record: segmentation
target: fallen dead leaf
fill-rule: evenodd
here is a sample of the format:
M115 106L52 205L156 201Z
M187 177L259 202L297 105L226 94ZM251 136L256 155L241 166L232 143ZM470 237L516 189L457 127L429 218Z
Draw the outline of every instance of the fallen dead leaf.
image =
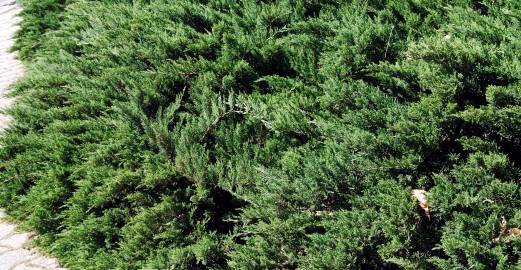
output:
M424 211L426 217L430 220L430 216L429 205L427 199L427 194L428 194L425 190L419 189L413 189L412 192L412 196L418 200L419 204L419 205Z
M499 236L493 239L493 243L497 243L501 241L507 243L511 242L513 238L520 237L521 235L521 229L517 228L508 228L507 220L503 215L501 218L500 228L501 227Z

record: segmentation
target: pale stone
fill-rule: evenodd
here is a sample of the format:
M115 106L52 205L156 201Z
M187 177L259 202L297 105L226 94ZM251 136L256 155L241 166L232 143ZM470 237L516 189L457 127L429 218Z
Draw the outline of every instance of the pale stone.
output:
M7 222L4 210L0 209L0 270L8 269L19 270L30 270L34 269L43 270L67 270L60 266L56 260L44 256L35 250L31 250L25 247L33 234L17 232L16 226ZM24 72L23 64L17 58L17 53L9 51L14 43L13 36L18 28L17 24L22 20L18 16L20 9L14 0L0 0L0 113L4 112L4 110L14 102L13 98L6 97L10 86L20 78ZM11 118L6 115L0 114L0 130L7 128Z
M12 250L12 248L1 246L0 247L0 255L8 251Z
M15 231L15 226L11 224L0 223L0 239L3 239L11 234Z
M0 256L0 269L9 269L13 267L29 261L33 259L34 255L29 252L28 250L22 249L17 249L10 251L6 252L1 255Z
M54 259L49 258L45 257L39 257L29 262L28 265L32 265L40 267L50 268L54 269L59 267L59 266L58 262Z
M46 268L36 267L38 266L32 266L25 264L20 264L22 265L18 265L13 268L10 269L15 270L41 270Z
M16 233L18 234L14 234L9 237L5 239L1 239L0 241L0 245L15 248L22 248L26 244L29 239L31 235L32 234L26 233Z

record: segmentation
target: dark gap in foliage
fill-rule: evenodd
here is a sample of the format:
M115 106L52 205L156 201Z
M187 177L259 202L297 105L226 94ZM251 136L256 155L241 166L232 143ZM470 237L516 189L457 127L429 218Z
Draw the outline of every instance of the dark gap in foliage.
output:
M374 20L378 15L378 13L376 11L372 10L368 10L366 13L367 16L372 20Z
M469 77L465 76L462 81L462 86L458 90L455 96L457 102L460 110L462 110L468 106L479 107L487 104L485 93L486 85L481 85L479 79L474 77L475 76Z
M245 53L244 58L253 68L256 72L261 77L272 75L277 75L283 77L287 77L291 78L295 77L297 73L292 67L287 55L280 47L269 53L265 56L261 56L256 53L249 52Z
M516 252L515 245L509 244L506 247L506 253L509 254L507 259L509 264L514 265L520 261L520 256L519 252Z
M456 94L455 98L458 104L460 110L463 110L466 106L479 107L487 104L486 97L485 95L487 87L492 85L497 86L507 86L513 84L516 80L509 78L504 78L498 74L494 73L480 73L468 67L461 80L462 84L461 88L459 88Z
M421 94L429 94L429 90L423 90L420 86L417 79L413 75L405 74L393 73L389 72L391 73L383 77L379 74L365 73L367 74L360 74L360 79L372 86L379 88L382 91L394 97L401 102L416 102L421 98ZM400 84L395 81L396 78L405 83L405 85Z
M521 139L519 138L512 139L504 138L500 135L496 133L493 133L489 135L491 139L497 143L502 152L506 154L509 158L510 161L517 167L521 167Z
M429 14L429 10L426 8L421 6L421 4L417 2L412 1L408 1L409 7L411 12L419 16L419 21L424 22L426 18Z
M416 180L423 176L429 177L430 181L428 188L433 185L432 180L430 177L433 173L438 173L442 171L447 171L451 169L453 165L449 159L449 154L458 154L463 161L468 157L468 153L464 152L461 143L457 140L465 136L480 136L484 132L479 126L469 123L458 117L449 117L439 126L442 131L441 140L435 149L430 150L424 154L422 161L418 164L414 173L415 177L415 182L412 184L415 188L417 185Z
M226 219L238 214L241 208L245 207L247 203L223 188L217 187L212 188L208 197L197 205L194 215L197 217L209 216L209 220L206 224L206 228L211 231L215 231L224 234L230 233L233 229L235 224L231 221L227 221Z
M324 226L314 225L312 226L308 226L304 228L306 234L325 234L327 230L326 229Z
M395 270L400 270L401 268L397 265L393 263L384 262L380 256L378 255L377 251L374 247L366 245L358 255L357 261L356 263L359 269L372 269Z
M286 132L285 132L284 136L287 138L289 143L293 146L300 146L304 145L310 141L311 137L311 136L305 133L301 132L293 131L294 130L290 130Z
M427 217L425 214L425 210L424 210L418 204L416 208L417 216L421 217L416 227L416 233L412 242L413 246L412 251L417 251L429 254L436 257L441 258L448 259L448 256L441 250L436 248L437 244L441 241L442 234L439 229L443 227L443 220L440 220L436 217ZM431 263L429 267L434 267Z
M479 14L484 15L488 15L488 11L489 9L487 5L483 3L483 0L472 0L471 3L472 1L473 8L479 12Z
M395 40L391 40L392 38L392 32L394 32L394 28L387 37L381 36L377 36L373 37L369 44L365 47L363 52L371 63L377 63L385 61L392 63L396 63L398 55L395 52Z
M212 29L212 22L210 21L202 15L200 14L196 14L189 10L186 10L187 14L186 15L182 17L183 22L197 31L197 32L202 33L210 33Z
M304 6L304 17L309 17L313 18L318 17L322 8L325 3L323 3L312 1L305 1L306 4L308 4Z

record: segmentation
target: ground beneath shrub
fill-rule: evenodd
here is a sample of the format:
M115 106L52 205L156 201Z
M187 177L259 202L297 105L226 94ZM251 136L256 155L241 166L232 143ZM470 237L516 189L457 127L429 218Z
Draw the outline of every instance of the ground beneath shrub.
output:
M44 256L34 250L27 247L28 242L34 235L30 233L24 233L16 231L16 225L7 222L5 212L0 209L0 270L12 270L53 269L61 269L56 260ZM17 15L20 10L15 1L7 0L0 0L0 110L3 110L12 103L12 99L5 97L6 92L9 86L23 74L23 67L21 62L16 59L16 52L8 52L14 42L12 38L17 28L20 19ZM8 116L0 114L0 131L7 127L9 120Z

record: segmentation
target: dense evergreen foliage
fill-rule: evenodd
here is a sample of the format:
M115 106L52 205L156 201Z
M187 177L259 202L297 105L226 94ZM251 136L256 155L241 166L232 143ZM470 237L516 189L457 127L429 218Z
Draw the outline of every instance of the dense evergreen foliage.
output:
M495 241L500 236L502 216L511 228L521 227L521 38L521 2L516 0L175 0L69 0L25 0L22 26L17 45L31 70L16 87L17 105L10 110L16 121L2 139L0 153L0 202L14 216L41 234L38 244L74 269L434 269L515 269L521 267L521 238ZM411 195L412 188L428 190L430 219Z

